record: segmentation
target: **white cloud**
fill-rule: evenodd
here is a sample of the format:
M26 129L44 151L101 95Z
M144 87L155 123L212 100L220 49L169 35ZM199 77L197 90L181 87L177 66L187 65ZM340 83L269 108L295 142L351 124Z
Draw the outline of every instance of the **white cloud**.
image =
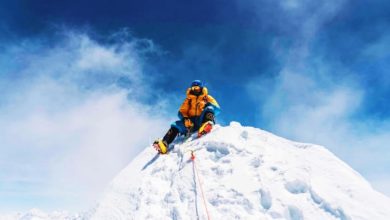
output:
M332 18L343 5L343 2L328 1L316 2L317 8L310 4L301 4L297 1L288 1L283 3L287 16L299 18L302 23L298 26L294 26L297 20L287 21L286 25L300 27L295 31L297 36L292 47L288 48L282 47L279 39L275 39L273 47L276 58L283 64L282 70L274 77L261 77L249 83L247 88L253 99L259 102L260 127L266 126L261 122L266 122L268 128L282 136L300 141L321 144L327 147L373 182L376 187L383 192L387 193L390 165L390 152L387 148L390 138L389 121L366 118L362 119L358 114L362 108L363 100L367 98L365 88L361 87L356 80L350 77L350 73L338 65L336 69L332 63L324 63L320 55L313 51L311 41L313 41L321 29L323 23ZM369 48L367 53L377 49L374 44L374 49ZM381 175L380 181L376 178Z
M146 105L143 100L152 97L148 92L150 84L154 79L143 73L144 62L137 48L137 39L112 43L105 45L93 40L86 34L73 32L67 34L50 47L36 40L27 41L17 45L7 45L3 58L9 59L12 72L0 79L5 88L0 98L0 165L1 169L0 184L4 186L12 186L12 197L17 198L37 192L48 200L63 200L62 209L77 207L80 211L90 207L110 180L141 150L155 138L160 137L169 125L163 106L167 101L160 97L153 106ZM18 204L12 204L1 199L7 192L1 189L0 194L0 204L9 208L17 208ZM125 88L117 87L117 81L124 77L129 85ZM145 48L152 52L153 48Z

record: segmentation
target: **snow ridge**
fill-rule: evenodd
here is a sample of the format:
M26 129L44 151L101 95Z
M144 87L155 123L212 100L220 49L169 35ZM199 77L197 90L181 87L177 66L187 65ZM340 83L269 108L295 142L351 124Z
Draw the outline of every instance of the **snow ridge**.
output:
M209 134L199 139L178 140L173 143L173 148L168 155L159 155L149 146L125 168L112 182L102 198L91 214L90 219L104 220L125 219L208 219L203 204L200 186L204 189L208 209L211 219L281 219L296 220L307 219L372 220L390 219L390 199L374 190L366 180L346 164L323 147L316 145L293 142L256 128L242 126L236 122L232 122L229 126L223 127L218 126ZM201 182L196 179L193 163L190 158L192 150L196 156L195 160Z

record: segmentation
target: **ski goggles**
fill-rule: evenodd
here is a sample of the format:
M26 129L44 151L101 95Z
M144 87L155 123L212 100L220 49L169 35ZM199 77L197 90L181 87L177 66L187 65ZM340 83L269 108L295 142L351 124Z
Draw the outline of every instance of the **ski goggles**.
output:
M196 86L192 86L191 89L191 90L196 91L200 91L201 89L202 88L198 85L194 85Z

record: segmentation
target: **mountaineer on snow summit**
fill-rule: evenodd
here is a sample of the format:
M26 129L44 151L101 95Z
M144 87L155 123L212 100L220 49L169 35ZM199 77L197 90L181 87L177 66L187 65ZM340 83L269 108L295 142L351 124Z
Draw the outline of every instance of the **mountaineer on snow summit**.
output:
M153 144L154 148L162 154L167 153L169 144L175 139L177 135L184 135L188 136L192 133L197 131L199 137L210 132L215 122L215 116L219 114L220 110L220 106L214 98L208 94L208 89L202 85L204 84L199 80L194 80L191 84L190 88L188 88L186 94L186 98L180 108L178 114L179 120L171 124L170 128L165 135L162 140L156 140Z

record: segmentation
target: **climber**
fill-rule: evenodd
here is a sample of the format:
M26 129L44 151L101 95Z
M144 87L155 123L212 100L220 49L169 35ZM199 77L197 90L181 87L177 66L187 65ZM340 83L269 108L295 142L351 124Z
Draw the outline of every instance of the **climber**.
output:
M208 89L202 85L204 84L199 80L194 80L191 84L190 88L188 88L186 94L187 96L180 108L178 114L179 120L171 124L170 128L162 139L156 140L153 144L154 147L159 153L164 154L168 152L168 148L169 144L173 142L177 135L183 135L188 136L195 132L198 132L198 138L210 132L212 128L215 123L215 117L220 111L220 106L214 98L208 94Z

